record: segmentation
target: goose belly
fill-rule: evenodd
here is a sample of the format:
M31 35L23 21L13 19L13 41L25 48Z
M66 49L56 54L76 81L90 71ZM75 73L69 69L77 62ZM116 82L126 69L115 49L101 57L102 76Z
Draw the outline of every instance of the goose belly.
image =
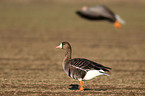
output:
M98 76L104 75L103 71L102 73L103 70L89 70L84 77L83 80L89 80L94 78Z
M72 78L77 80L81 79L82 81L82 77L83 79L86 73L85 71L80 70L72 68L68 68L67 70L64 70L67 75Z

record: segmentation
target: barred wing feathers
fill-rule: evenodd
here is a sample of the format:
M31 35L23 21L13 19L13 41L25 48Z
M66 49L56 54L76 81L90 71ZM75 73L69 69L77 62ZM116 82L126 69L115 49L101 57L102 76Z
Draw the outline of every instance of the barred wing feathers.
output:
M72 59L68 62L72 65L70 66L75 66L84 70L87 70L94 69L98 70L102 69L104 71L108 71L109 73L109 69L112 69L108 67L106 67L98 63L96 63L87 59L81 58L75 58L73 59Z
M111 68L103 66L103 65L96 63L87 59L81 58L76 58L72 59L67 63L65 67L65 71L67 74L69 76L73 78L79 80L77 79L84 78L85 74L86 76L87 71L94 69L96 70L100 70L100 69L104 71L108 71L108 73L110 68L111 70Z

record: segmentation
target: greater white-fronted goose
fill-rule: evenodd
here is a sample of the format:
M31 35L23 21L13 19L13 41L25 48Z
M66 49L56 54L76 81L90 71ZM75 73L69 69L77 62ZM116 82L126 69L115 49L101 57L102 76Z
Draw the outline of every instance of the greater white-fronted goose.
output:
M71 59L71 52L72 54L71 45L67 42L63 42L58 46L55 48L60 48L65 50L65 56L62 64L63 66L63 68L66 74L72 78L80 81L80 84L81 86L79 90L84 90L83 86L84 82L83 81L92 79L98 76L105 75L110 76L104 72L107 71L109 72L109 68L110 69L112 68L106 67L98 63L96 63L87 59L81 58L75 58Z
M98 6L91 7L89 8L85 6L82 8L82 10L76 12L78 15L86 19L91 20L107 20L115 24L113 25L117 28L121 28L121 24L124 24L126 22L122 19L121 19L119 15L115 14L107 7L103 5L96 5Z

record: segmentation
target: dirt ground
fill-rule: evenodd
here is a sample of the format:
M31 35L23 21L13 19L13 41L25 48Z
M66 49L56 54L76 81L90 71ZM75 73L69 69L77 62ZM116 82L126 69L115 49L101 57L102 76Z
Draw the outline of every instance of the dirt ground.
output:
M135 2L118 2L113 0L112 2L105 2L105 0L99 3L107 6L122 17L127 23L120 29L116 29L111 22L103 21L91 21L85 20L81 18L75 14L76 10L80 9L84 5L92 6L99 4L96 2L77 2L73 1L69 2L65 0L62 2L54 2L51 0L48 2L12 2L0 1L0 60L0 96L21 96L19 95L27 96L40 96L38 95L47 96L55 95L60 96L96 96L145 96L145 51L145 3ZM101 63L105 66L111 67L110 77L106 76L101 76L89 81L86 81L84 85L85 91L78 92L77 90L79 87L79 81L73 79L67 76L64 72L61 65L64 55L64 50L54 48L63 41L68 41L71 43L73 51L72 57L78 57L85 58Z

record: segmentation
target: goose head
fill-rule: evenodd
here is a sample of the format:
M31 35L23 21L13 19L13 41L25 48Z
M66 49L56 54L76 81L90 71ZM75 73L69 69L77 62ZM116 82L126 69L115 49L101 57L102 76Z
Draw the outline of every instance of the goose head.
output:
M87 6L83 6L82 9L82 11L86 11L88 9Z
M55 48L66 49L70 49L71 47L71 45L67 42L63 42L58 46Z

